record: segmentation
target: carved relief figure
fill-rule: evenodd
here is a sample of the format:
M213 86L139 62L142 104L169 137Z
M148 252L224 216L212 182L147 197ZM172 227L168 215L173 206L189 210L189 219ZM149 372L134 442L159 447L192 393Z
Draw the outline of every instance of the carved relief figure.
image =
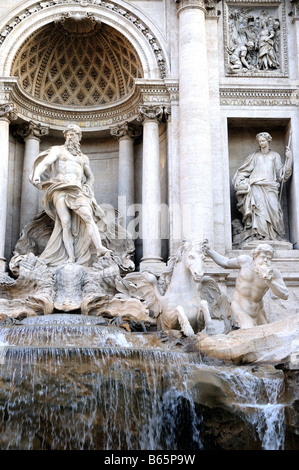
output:
M251 255L241 255L235 258L227 258L221 255L211 248L206 244L206 254L212 258L217 264L227 269L240 269L236 281L236 285L231 305L231 316L230 320L233 328L250 328L255 326L269 323L266 316L263 304L263 298L266 292L270 289L275 295L284 300L288 300L288 291L281 274L279 270L270 266L274 255L274 250L269 244L259 244L251 253Z
M238 45L234 50L229 50L228 48L228 52L230 55L230 69L231 71L244 69L244 68L250 70L253 66L246 59L248 55L248 51L249 51L253 50L254 44L253 42L249 41L247 43L242 45L242 44Z
M278 58L277 60L277 54L274 48L274 38L275 34L273 28L269 28L266 21L262 21L262 27L259 36L259 50L258 65L259 69L279 68Z
M67 262L76 262L80 264L86 263L90 256L89 247L92 241L96 248L98 257L104 255L109 250L103 246L99 226L104 231L106 227L104 211L97 205L92 188L94 179L90 166L88 157L83 154L80 149L81 129L75 125L69 125L64 134L66 140L63 146L54 146L39 155L35 163L30 181L36 186L44 191L44 197L43 201L46 213L56 222L50 239L40 258L50 265L57 265Z
M243 217L242 220L244 225L243 240L257 239L282 240L285 238L285 234L282 209L280 202L280 189L281 184L289 179L292 173L292 155L288 146L286 147L285 162L283 165L280 155L270 149L270 143L272 139L269 133L263 132L256 135L259 146L259 149L250 154L234 175L232 182L236 192L237 206Z
M254 72L276 70L280 68L281 57L280 32L280 22L278 18L274 18L267 9L261 11L241 8L239 9L233 9L229 12L228 21L228 36L226 49L229 55L228 59L228 71L231 73L242 73L250 71Z

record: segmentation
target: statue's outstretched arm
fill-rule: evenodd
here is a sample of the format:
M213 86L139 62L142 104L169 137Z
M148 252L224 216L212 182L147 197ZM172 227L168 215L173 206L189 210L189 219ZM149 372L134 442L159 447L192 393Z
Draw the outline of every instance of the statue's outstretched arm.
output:
M241 267L240 266L239 257L237 258L228 258L220 254L208 246L206 246L206 252L205 250L206 255L210 256L217 264L224 268L236 269Z

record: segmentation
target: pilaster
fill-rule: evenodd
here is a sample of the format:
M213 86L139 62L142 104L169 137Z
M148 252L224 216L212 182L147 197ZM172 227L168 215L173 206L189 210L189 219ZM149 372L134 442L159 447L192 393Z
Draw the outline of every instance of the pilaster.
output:
M0 272L4 272L6 269L6 261L4 256L5 248L6 225L7 215L8 187L8 173L9 151L9 127L12 120L16 120L17 116L14 112L14 106L8 103L0 105L0 137L1 147L0 170Z

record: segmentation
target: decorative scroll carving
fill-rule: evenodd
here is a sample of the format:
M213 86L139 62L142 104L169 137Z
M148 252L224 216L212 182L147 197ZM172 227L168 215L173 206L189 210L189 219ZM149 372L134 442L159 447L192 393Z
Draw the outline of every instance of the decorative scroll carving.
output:
M220 15L220 11L217 11L216 8L217 3L219 3L219 0L175 0L173 1L179 5L179 10L183 9L184 8L199 8L203 10L206 14L208 16L216 16Z
M6 118L12 121L17 119L17 116L15 112L14 111L14 105L10 103L8 104L4 104L0 105L0 119L2 118Z
M16 135L24 139L30 136L33 136L39 138L49 133L49 128L45 127L40 124L36 124L32 121L28 122L30 123L25 123L17 127L15 130Z
M127 122L126 122L114 127L113 126L110 130L111 135L119 139L126 136L131 137L129 138L134 139L140 136L143 130L139 127L134 126L131 124Z
M139 114L137 119L142 122L146 119L156 120L161 121L163 117L164 113L164 107L160 106L150 105L143 105L139 106L138 111Z

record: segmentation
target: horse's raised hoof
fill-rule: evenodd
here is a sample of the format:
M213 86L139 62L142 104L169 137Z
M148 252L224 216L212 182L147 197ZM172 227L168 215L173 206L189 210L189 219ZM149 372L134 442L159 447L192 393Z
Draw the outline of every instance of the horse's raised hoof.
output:
M193 336L195 335L194 330L193 331L192 327L186 327L182 330L184 334L184 335L188 337Z

